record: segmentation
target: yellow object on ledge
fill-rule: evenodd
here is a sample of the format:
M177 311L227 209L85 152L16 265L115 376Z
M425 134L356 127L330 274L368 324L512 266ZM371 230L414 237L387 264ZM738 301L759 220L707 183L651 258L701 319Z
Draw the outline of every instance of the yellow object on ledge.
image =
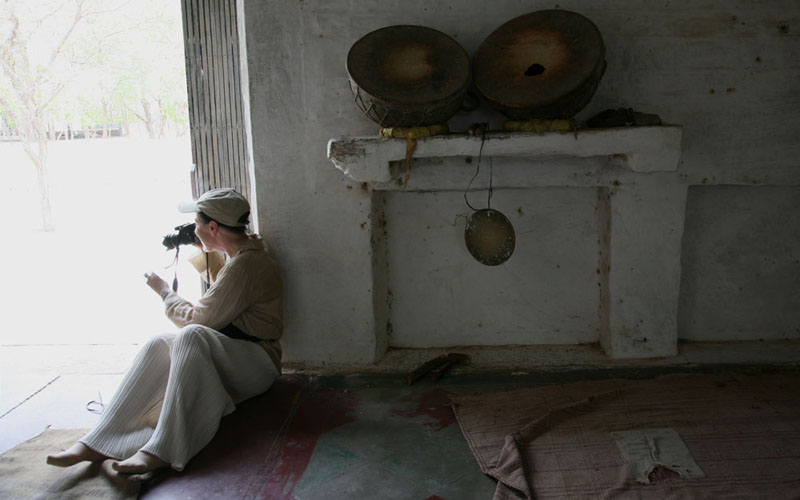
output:
M445 124L437 124L437 125L410 127L396 127L382 128L380 132L380 137L385 138L393 138L416 139L438 135L449 134L449 127Z
M406 139L406 172L403 184L403 190L405 190L410 176L411 159L417 144L417 139L438 135L449 134L449 127L445 124L437 124L437 125L410 127L401 127L381 128L380 137L385 138L397 138Z
M504 125L504 130L509 131L547 132L552 131L570 131L576 129L575 124L572 120L566 119L554 119L550 120L546 119L536 119L529 121L507 121Z

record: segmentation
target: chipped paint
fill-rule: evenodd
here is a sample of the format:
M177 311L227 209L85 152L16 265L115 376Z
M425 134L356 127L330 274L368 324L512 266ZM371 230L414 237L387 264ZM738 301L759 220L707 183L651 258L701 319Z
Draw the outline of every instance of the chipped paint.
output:
M282 444L279 463L271 473L261 493L261 498L280 499L292 499L294 490L304 473L310 462L321 436L345 424L355 421L353 413L358 400L345 389L327 389L317 391L298 404L298 408L288 425Z
M420 395L415 395L405 399L411 401L417 402L417 407L413 410L393 410L393 413L403 417L414 418L424 416L428 417L433 420L425 424L437 431L444 429L456 421L455 414L451 408L450 397L451 393L439 388L436 388L425 392Z

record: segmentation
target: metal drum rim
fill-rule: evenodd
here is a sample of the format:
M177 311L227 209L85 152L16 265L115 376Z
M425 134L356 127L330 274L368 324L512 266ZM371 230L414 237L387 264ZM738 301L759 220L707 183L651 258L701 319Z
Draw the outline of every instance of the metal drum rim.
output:
M557 102L564 97L578 92L593 80L602 77L605 64L605 45L599 28L587 17L579 13L567 10L555 9L544 9L523 14L507 21L492 31L480 44L474 54L472 64L472 70L473 80L478 91L489 101L505 107L522 110L547 106ZM600 56L593 67L580 78L576 78L574 84L564 90L560 96L555 96L548 101L526 102L509 102L500 96L487 95L486 79L482 77L483 72L480 67L479 58L491 42L493 38L498 36L510 25L522 23L529 17L541 17L554 14L580 20L597 38Z

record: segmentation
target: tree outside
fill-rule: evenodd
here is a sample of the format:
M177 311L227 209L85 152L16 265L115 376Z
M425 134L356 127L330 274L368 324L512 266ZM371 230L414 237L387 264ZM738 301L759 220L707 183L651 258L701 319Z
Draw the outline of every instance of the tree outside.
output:
M179 137L188 131L188 118L180 8L179 3L154 0L31 0L24 2L0 0L0 141L18 141L35 171L41 206L42 230L53 231L55 226L52 210L49 165L50 146L54 141L107 139L115 136L133 137L145 135L150 138Z
M0 346L38 345L134 344L157 333L175 331L163 314L160 300L145 284L143 273L155 271L170 282L177 268L182 295L191 300L199 296L199 278L185 259L170 267L174 254L161 247L162 236L193 217L176 212L177 201L191 199L191 156L180 2L158 0L0 0L0 176L0 211L9 230L0 251L5 289L12 293Z

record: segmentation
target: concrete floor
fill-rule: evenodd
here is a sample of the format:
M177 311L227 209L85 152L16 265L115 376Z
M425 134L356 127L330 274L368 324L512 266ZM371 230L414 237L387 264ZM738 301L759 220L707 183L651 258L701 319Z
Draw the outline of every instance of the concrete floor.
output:
M382 367L394 372L351 375L326 371L325 375L298 371L284 374L268 392L241 404L237 411L224 418L216 438L180 473L167 470L143 488L141 499L207 498L296 498L300 499L377 498L430 499L484 499L492 497L496 483L482 474L463 437L449 405L448 395L499 390L604 377L639 378L684 371L756 371L799 366L797 343L779 345L722 350L689 350L671 361L657 360L643 365L632 362L597 364L592 356L564 358L586 362L565 366L554 362L525 367L501 353L478 354L472 368L462 368L435 383L427 377L410 386L405 383L404 372L436 352L394 353ZM46 428L91 428L99 416L86 410L88 400L108 401L139 346L3 346L0 351L2 366L0 393L0 453L42 432ZM489 369L499 362L515 368L502 370ZM709 362L714 357L722 363Z

